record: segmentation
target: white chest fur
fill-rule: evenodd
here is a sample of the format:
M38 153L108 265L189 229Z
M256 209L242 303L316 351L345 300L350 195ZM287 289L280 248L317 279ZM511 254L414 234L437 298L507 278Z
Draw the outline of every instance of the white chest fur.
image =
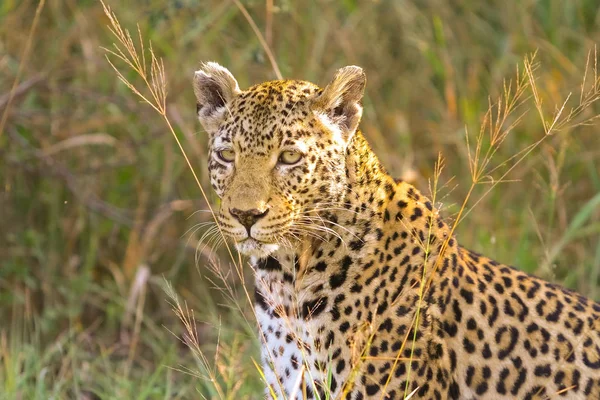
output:
M318 383L326 380L326 374L318 370L314 360L322 357L315 357L317 350L313 342L319 335L316 322L310 319L303 318L301 308L303 303L302 294L297 291L290 279L286 279L282 271L272 271L257 270L256 277L256 314L259 325L259 335L262 342L262 357L263 371L270 389L266 393L269 399L274 392L277 398L296 399L304 399L304 393L316 392Z

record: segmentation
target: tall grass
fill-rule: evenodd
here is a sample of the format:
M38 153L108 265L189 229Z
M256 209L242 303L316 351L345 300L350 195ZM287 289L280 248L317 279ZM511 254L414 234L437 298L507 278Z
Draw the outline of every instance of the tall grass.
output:
M594 45L600 36L593 1L527 3L498 1L467 5L397 2L313 2L301 6L288 2L147 2L137 8L118 6L122 26L140 25L133 42L139 62L107 45L113 41L101 5L90 1L4 2L0 7L0 106L4 121L0 133L0 220L0 308L7 325L0 332L0 392L7 398L199 398L255 398L261 391L261 370L254 362L258 348L248 293L252 271L235 255L205 239L198 254L196 244L212 221L209 207L217 201L209 190L205 166L205 135L196 129L190 77L201 61L216 60L232 70L242 86L280 76L326 82L336 67L356 63L366 68L369 80L362 128L389 171L425 189L432 175L431 191L445 216L453 219L459 243L598 299L600 258L600 233L598 207L600 151L595 117L598 82ZM133 61L133 65L114 64L129 87L120 83L105 62L102 47L110 48L113 62ZM129 94L130 89L138 90L155 108ZM538 49L534 60L524 58Z

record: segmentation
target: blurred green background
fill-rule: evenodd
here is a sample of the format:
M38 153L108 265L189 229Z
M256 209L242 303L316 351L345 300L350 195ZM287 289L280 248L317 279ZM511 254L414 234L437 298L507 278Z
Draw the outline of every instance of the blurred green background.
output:
M45 0L34 32L30 34L38 1L1 0L0 4L0 113L6 120L0 131L0 328L0 399L118 399L261 398L260 374L253 363L258 347L244 290L222 249L196 245L204 230L196 225L210 220L207 207L163 119L121 84L103 56L113 40L100 4L93 0ZM488 107L503 91L504 79L513 79L525 56L537 50L535 76L546 119L573 93L565 112L579 104L582 81L594 90L594 47L600 38L600 4L599 0L315 1L140 0L108 2L125 28L139 31L164 61L168 82L167 114L214 204L206 173L206 137L196 121L191 79L202 61L217 61L231 70L243 87L276 77L257 35L240 9L246 10L272 50L283 76L326 84L337 68L353 63L366 69L368 80L362 129L388 170L428 193L438 152L446 158L437 199L449 220L455 215L472 185L465 133L468 129L472 148ZM509 175L484 197L491 185L477 184L456 233L462 245L600 300L600 133L598 124L576 125L600 112L595 102L547 138L530 90L523 104L507 123L519 122L494 155L495 180L511 167ZM184 328L172 309L165 291L166 281L195 314L199 344L208 360L199 359L184 343ZM519 164L513 156L544 138ZM137 76L123 68L128 79L139 83ZM10 107L8 94L18 76ZM30 52L23 58L30 38ZM210 260L222 260L209 268Z

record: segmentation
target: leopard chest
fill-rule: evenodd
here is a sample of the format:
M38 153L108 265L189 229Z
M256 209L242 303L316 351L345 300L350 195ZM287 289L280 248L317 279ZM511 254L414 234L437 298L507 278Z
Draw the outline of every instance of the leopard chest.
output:
M261 343L261 354L264 372L267 381L277 398L301 398L303 391L313 392L319 390L320 382L325 382L327 378L327 355L324 343L326 339L325 325L316 313L327 314L328 303L312 298L309 291L298 291L292 280L280 271L260 271L256 273L255 308Z

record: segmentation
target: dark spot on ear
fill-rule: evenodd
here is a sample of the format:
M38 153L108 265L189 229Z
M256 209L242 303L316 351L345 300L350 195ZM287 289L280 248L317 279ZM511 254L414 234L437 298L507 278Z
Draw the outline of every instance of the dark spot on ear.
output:
M209 106L211 110L216 109L225 105L225 102L222 90L217 82L209 78L204 84L205 85L206 101L207 104L198 104L198 111L205 106Z
M341 105L335 108L334 108L333 112L333 116L336 117L342 116L344 113L344 107Z

